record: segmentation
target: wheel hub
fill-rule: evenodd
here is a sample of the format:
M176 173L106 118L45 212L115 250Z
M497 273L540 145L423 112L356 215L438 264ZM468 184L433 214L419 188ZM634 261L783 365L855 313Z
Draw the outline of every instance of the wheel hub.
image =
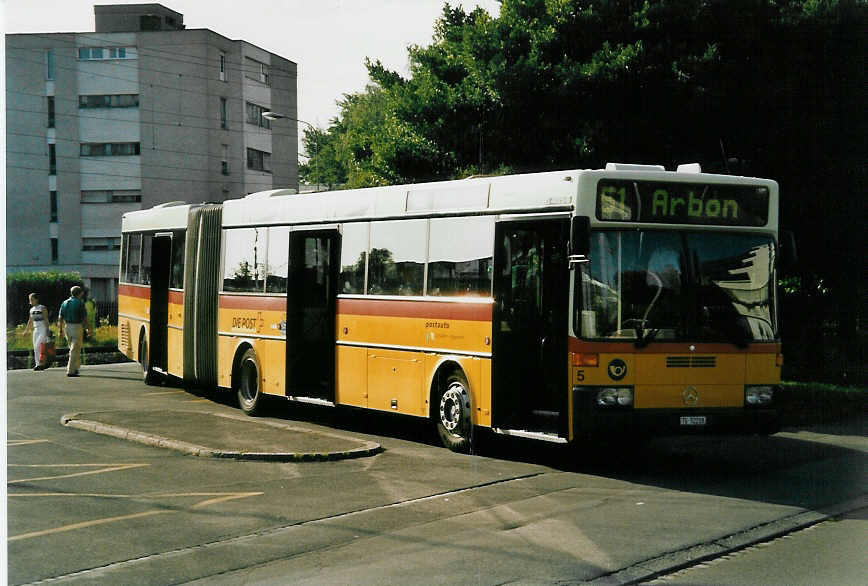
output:
M444 392L441 398L439 408L440 419L441 423L446 430L452 432L466 421L469 416L467 393L463 386L459 383L455 382Z

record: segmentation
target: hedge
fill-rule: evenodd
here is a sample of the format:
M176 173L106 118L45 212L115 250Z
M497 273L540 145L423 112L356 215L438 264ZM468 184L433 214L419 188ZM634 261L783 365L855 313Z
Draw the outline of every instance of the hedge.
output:
M7 327L12 327L19 324L26 323L28 319L30 306L28 297L30 293L37 292L41 304L47 307L50 321L55 321L61 304L70 294L70 288L75 285L83 286L83 281L79 273L73 272L39 271L41 272L21 272L7 273L6 293L7 297Z

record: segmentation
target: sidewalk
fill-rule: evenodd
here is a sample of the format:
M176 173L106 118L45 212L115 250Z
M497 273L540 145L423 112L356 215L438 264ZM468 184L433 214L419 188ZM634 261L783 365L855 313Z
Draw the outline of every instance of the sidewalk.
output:
M187 410L167 410L123 410L65 414L61 419L62 424L72 427L157 447L170 449L201 457L247 460L292 461L333 460L370 456L383 450L379 444L342 434L313 430L287 424L239 415Z

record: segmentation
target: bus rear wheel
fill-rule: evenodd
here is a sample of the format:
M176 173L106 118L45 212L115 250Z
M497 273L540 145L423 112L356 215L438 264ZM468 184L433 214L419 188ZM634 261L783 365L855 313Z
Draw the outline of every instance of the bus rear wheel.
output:
M255 416L263 411L264 397L260 387L260 373L258 360L255 352L252 348L248 348L241 357L237 365L234 376L235 387L240 408L248 415Z
M459 370L454 370L445 380L436 396L437 399L434 404L437 431L443 445L454 452L467 453L471 452L472 433L471 406L467 380L463 373Z
M159 375L150 365L150 360L147 340L145 334L143 333L140 340L139 351L139 358L142 368L142 379L145 384L151 386L160 384L160 379Z

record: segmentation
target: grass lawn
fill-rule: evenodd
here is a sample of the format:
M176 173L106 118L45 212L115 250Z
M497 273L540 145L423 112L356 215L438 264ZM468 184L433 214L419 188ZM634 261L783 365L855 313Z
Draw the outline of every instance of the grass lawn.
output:
M88 347L117 346L117 326L106 325L100 325L85 342L84 347ZM24 333L26 324L22 324L12 328L7 328L7 351L22 350L32 350L32 332ZM68 347L66 339L58 335L58 329L56 324L52 324L49 329L54 333L57 347L62 348Z

